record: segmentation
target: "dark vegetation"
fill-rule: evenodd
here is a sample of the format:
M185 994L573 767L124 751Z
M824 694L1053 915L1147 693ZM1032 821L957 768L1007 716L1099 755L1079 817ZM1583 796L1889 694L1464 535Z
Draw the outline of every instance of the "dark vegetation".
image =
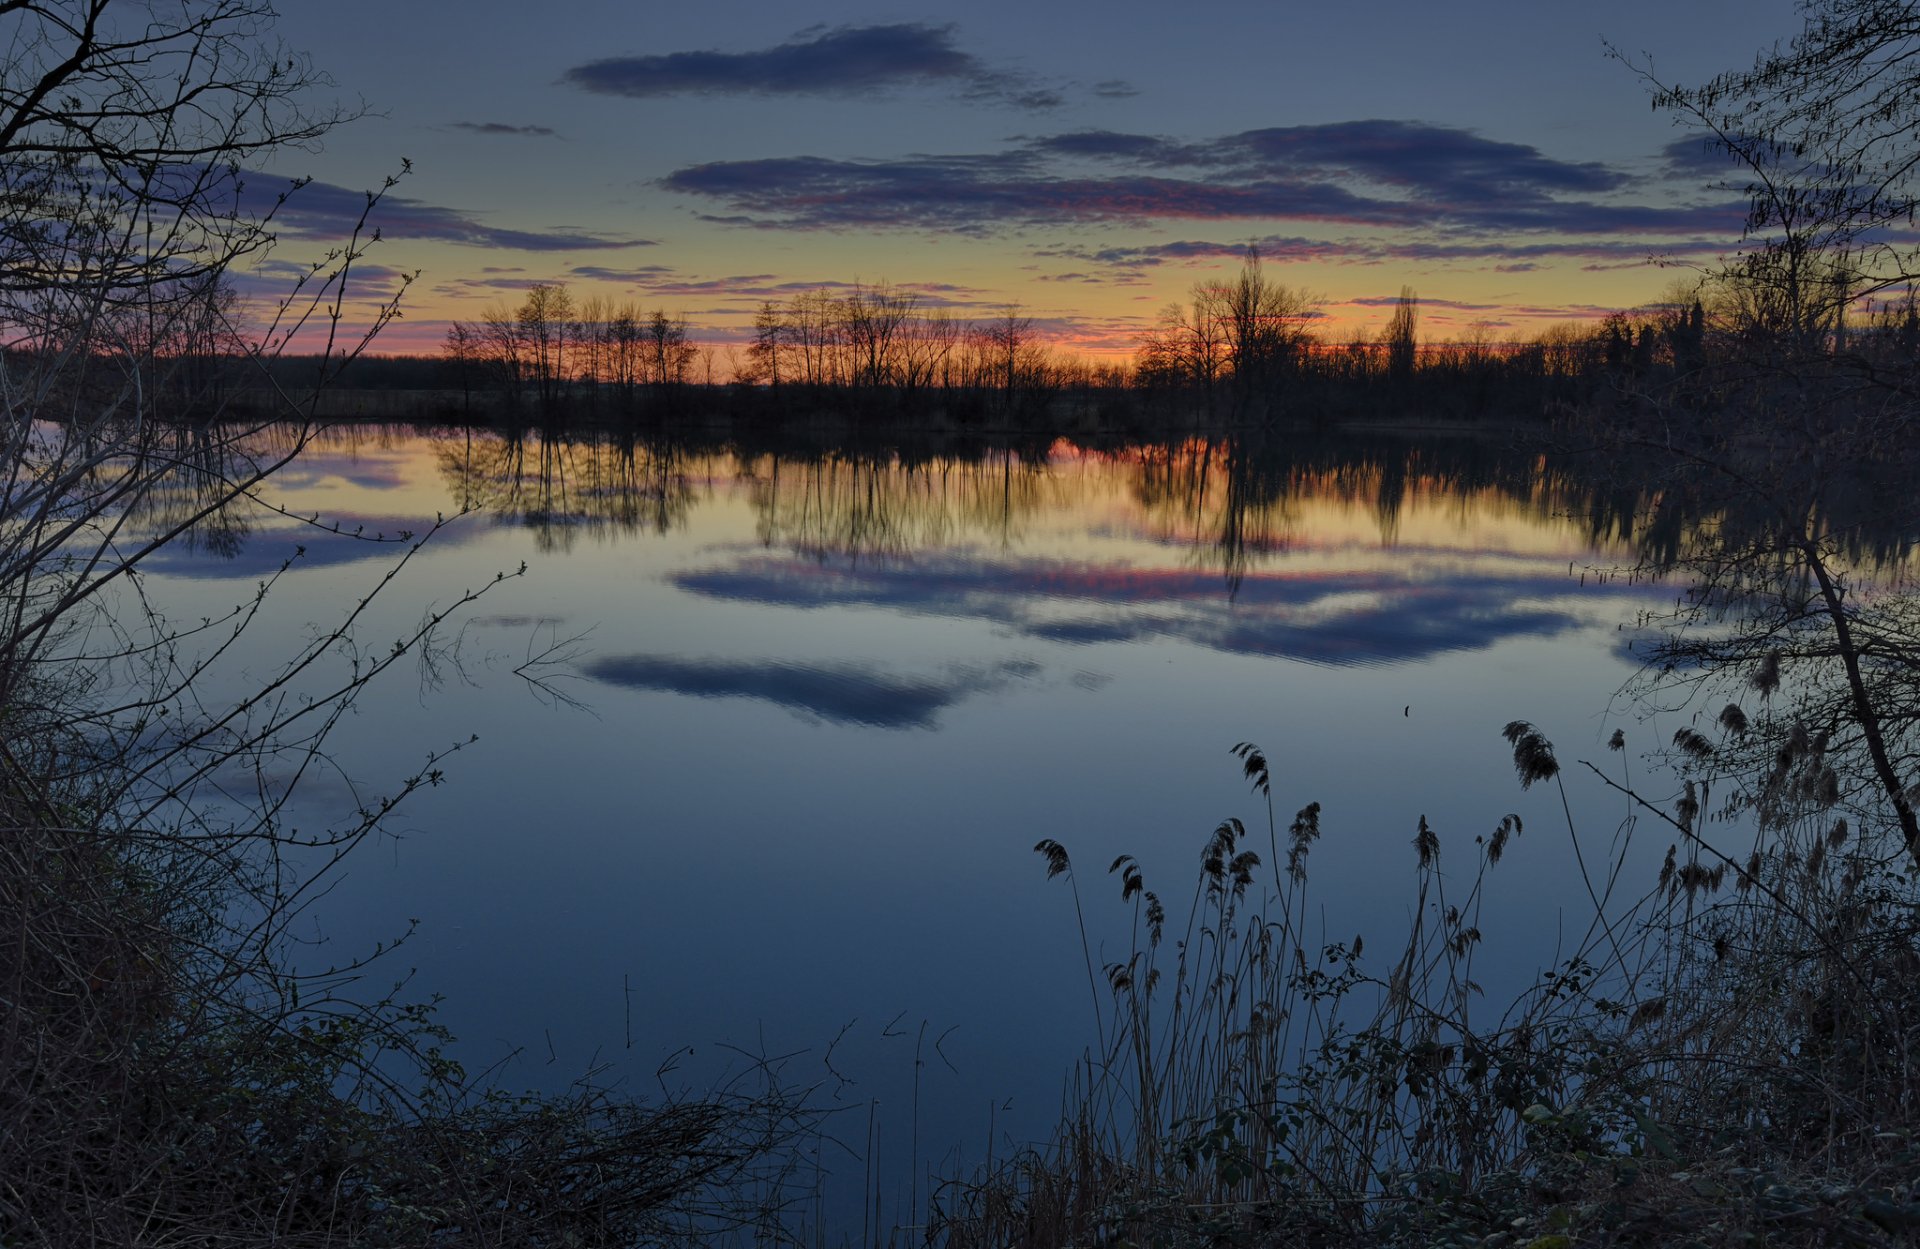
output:
M1732 270L1675 283L1666 299L1589 324L1556 326L1525 342L1500 341L1485 327L1443 342L1419 337L1419 298L1409 289L1379 335L1332 342L1317 330L1314 299L1269 277L1251 248L1235 280L1197 284L1187 304L1170 306L1127 364L1095 364L1053 349L1016 310L975 323L923 306L912 292L883 285L810 291L762 309L754 343L744 352L698 345L694 328L662 311L574 298L563 285L536 285L516 309L494 308L480 323L454 323L441 356L361 356L335 371L315 357L287 356L260 368L230 354L191 358L198 401L259 402L262 375L280 390L302 393L327 374L336 395L404 391L404 401L370 408L380 416L483 420L497 424L555 420L805 427L821 419L893 433L974 428L1154 433L1380 422L1545 426L1573 421L1614 424L1637 415L1737 411L1757 370L1773 369L1778 317L1751 255ZM1910 374L1920 357L1920 308L1911 289L1853 279L1838 296L1822 277L1817 332L1830 357L1855 376ZM254 378L254 387L210 387L205 377Z
M1702 286L1643 316L1545 343L1420 345L1411 293L1380 343L1319 343L1308 300L1270 282L1252 256L1237 280L1170 311L1128 376L1060 365L1016 312L970 328L923 313L887 287L766 309L739 380L716 385L684 325L637 309L573 307L558 287L451 338L439 382L509 435L482 446L446 443L473 506L518 507L529 520L564 512L530 451L578 448L634 482L630 525L674 504L674 472L655 451L605 429L575 443L518 427L579 410L612 416L712 403L767 417L811 405L852 413L852 423L933 404L1012 463L1046 444L1064 395L1119 420L1263 425L1378 409L1547 420L1561 449L1619 480L1581 496L1639 544L1641 565L1695 587L1664 621L1640 694L1692 716L1667 742L1617 739L1618 758L1566 768L1541 729L1507 726L1519 781L1565 795L1566 828L1523 828L1510 816L1465 841L1409 820L1414 923L1403 943L1325 943L1308 894L1316 804L1289 815L1284 764L1243 743L1234 752L1266 810L1212 834L1184 914L1124 856L1109 869L1137 938L1126 958L1099 969L1091 1056L1055 1140L943 1190L928 1236L952 1244L1907 1244L1920 1232L1920 609L1909 583L1917 339L1909 282L1920 11L1900 0L1820 0L1801 37L1752 69L1687 90L1656 84L1656 99L1713 138L1751 194L1746 250ZM287 785L325 764L327 736L357 691L429 651L443 621L514 571L431 609L396 643L365 625L429 533L402 536L391 571L248 691L224 704L195 683L261 612L272 578L228 617L167 621L142 608L141 561L256 499L317 432L324 386L426 377L425 366L364 353L383 315L352 331L331 318L371 233L354 234L271 317L262 354L238 350L223 278L266 244L271 222L235 208L241 162L307 140L343 118L307 110L311 72L264 43L270 11L251 0L200 0L177 8L75 0L0 5L14 38L0 79L0 302L9 340L0 500L0 1244L556 1244L708 1240L733 1231L777 1242L787 1148L815 1125L771 1063L738 1084L651 1104L583 1084L572 1095L517 1098L447 1059L430 1011L367 988L365 963L296 972L289 927L329 872L401 801L439 780L443 748L341 825L296 831L283 820ZM1506 1005L1489 1004L1474 981L1481 903L1504 858L1543 834L1573 837L1582 850L1591 926L1564 963ZM1238 493L1220 513L1220 569L1230 580L1291 474L1303 470L1245 440L1181 442L1143 479L1176 494L1193 457L1219 454ZM1484 467L1528 492L1554 480L1545 460ZM1590 797L1612 795L1631 812L1604 850ZM297 329L321 329L323 354L267 360ZM1663 867L1640 880L1627 843L1668 842ZM1081 896L1068 846L1036 848ZM820 466L858 474L857 447L821 451ZM1654 779L1635 779L1627 749L1653 755Z

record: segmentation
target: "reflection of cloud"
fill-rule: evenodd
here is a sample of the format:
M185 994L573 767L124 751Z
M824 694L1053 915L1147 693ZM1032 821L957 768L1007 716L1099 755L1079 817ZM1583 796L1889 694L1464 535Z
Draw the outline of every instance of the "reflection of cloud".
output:
M832 723L894 729L934 727L938 713L968 697L1036 676L1039 667L1028 661L1006 661L985 669L953 666L936 676L896 676L868 664L844 663L811 664L753 660L686 659L667 656L635 655L599 658L581 666L590 678L631 689L656 690L698 697L738 697L758 699Z
M341 565L362 561L398 558L411 545L422 540L433 527L433 518L345 514L321 517L322 523L344 531L338 534L310 525L254 532L235 548L190 549L174 542L164 545L143 560L140 567L151 574L220 579L258 578L277 571L291 560L293 570ZM461 544L482 531L477 523L451 523L430 540L433 547Z
M907 84L956 87L966 99L1033 109L1053 108L1063 101L1057 92L1018 74L995 71L954 44L954 26L900 23L868 26L813 27L783 44L761 50L731 53L712 50L607 58L572 67L563 80L594 93L642 98L689 94L732 94L846 96Z
M310 449L275 474L273 479L276 490L283 493L312 488L331 478L344 481L362 489L377 490L397 489L406 485L409 479L406 462L399 457L375 458L365 453L344 450Z
M718 598L800 608L872 606L913 613L990 620L1030 637L1070 644L1174 639L1223 651L1339 665L1406 662L1452 651L1481 649L1507 637L1552 635L1578 623L1572 613L1528 601L1570 593L1571 587L1559 570L1452 571L1428 576L1409 568L1246 575L1233 599L1224 592L1218 573L1030 560L997 561L962 558L904 568L753 556L731 567L682 572L671 579L683 590Z
M567 622L567 616L554 615L490 614L472 617L469 623L475 627L519 629L527 628L556 627Z

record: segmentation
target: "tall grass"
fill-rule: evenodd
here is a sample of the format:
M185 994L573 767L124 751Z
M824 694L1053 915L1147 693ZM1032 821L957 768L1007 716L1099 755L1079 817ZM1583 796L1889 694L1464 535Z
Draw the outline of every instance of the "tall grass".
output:
M1612 771L1587 767L1632 808L1603 857L1589 844L1576 859L1592 909L1585 934L1561 960L1503 1006L1488 998L1476 976L1488 896L1523 830L1511 814L1465 845L1445 844L1421 816L1406 851L1413 916L1403 941L1381 954L1312 936L1308 860L1321 831L1317 803L1281 823L1266 757L1247 743L1234 748L1265 807L1264 829L1229 818L1208 837L1183 914L1173 914L1130 855L1108 867L1133 921L1125 956L1103 966L1101 1045L1074 1074L1067 1109L1050 1143L945 1187L933 1232L947 1246L1286 1244L1865 1243L1920 1225L1913 1194L1920 937L1913 886L1877 844L1814 804L1761 830L1726 821L1757 839L1732 856L1705 833L1705 785L1686 778L1671 805L1648 800ZM1506 729L1520 781L1558 786L1576 850L1584 840L1551 743L1519 721ZM1631 847L1635 831L1672 840L1659 870ZM1042 841L1049 875L1073 877L1066 847Z

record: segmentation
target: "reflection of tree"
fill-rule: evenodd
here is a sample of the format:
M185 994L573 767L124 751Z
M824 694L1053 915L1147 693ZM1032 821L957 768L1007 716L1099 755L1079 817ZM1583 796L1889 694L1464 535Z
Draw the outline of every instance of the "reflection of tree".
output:
M1195 438L1181 443L1129 449L1115 457L1130 468L1132 493L1145 515L1148 530L1161 540L1186 546L1196 565L1219 570L1234 594L1245 575L1267 558L1287 552L1303 537L1305 503L1333 504L1370 515L1382 547L1396 546L1407 511L1416 503L1443 505L1459 516L1566 522L1590 545L1630 557L1630 539L1654 540L1697 521L1699 512L1686 508L1648 509L1643 490L1621 485L1617 477L1584 472L1578 463L1556 464L1534 451L1513 450L1470 440L1340 439Z
M436 462L457 507L482 509L515 521L532 532L541 551L570 550L581 532L610 536L664 533L683 526L700 496L699 482L708 479L713 465L688 455L671 442L642 440L630 431L587 430L576 433L547 430L478 433L468 428L438 439Z
M1506 447L1482 439L1200 437L1093 452L1063 447L977 445L936 450L907 443L825 450L777 442L692 441L585 423L512 429L441 429L429 435L450 511L480 508L526 527L542 550L571 550L581 533L607 538L669 533L686 525L715 482L743 485L761 542L810 555L903 558L955 545L1008 546L1031 538L1037 518L1129 499L1150 538L1185 550L1192 565L1218 571L1232 594L1246 575L1306 541L1317 509L1338 508L1388 549L1402 542L1405 519L1416 508L1478 523L1507 521L1563 526L1569 539L1651 569L1680 562L1705 529L1723 533L1759 532L1775 518L1731 507L1726 496L1688 488L1671 475ZM155 424L143 445L158 484L140 504L135 527L157 531L198 513L251 465L285 454L285 435L272 425L242 429ZM252 530L256 503L233 498L208 513L185 539L210 552L235 556ZM343 424L315 435L316 450L401 452L422 435L409 426ZM1832 529L1857 537L1847 559L1875 562L1897 554L1897 539L1879 540L1859 516L1835 514Z
M134 493L125 519L132 532L151 535L181 530L177 541L184 549L201 551L230 559L239 555L251 531L255 505L246 495L236 492L235 483L252 477L261 465L273 463L293 450L294 436L289 428L272 424L236 426L205 423L150 423L125 445L134 449L115 471L146 481L145 489Z
M760 540L818 556L901 556L972 540L1007 545L1018 537L1026 520L1048 503L1059 480L1046 461L1002 449L971 459L960 457L915 457L906 451L866 455L835 453L792 459L769 453L746 462L742 470L752 483Z

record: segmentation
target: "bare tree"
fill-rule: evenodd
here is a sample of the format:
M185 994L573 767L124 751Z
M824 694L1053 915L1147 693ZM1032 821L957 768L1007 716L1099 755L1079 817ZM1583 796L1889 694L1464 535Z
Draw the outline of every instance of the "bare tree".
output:
M1021 314L1017 307L1009 306L996 318L977 328L991 369L992 385L1001 392L1003 403L1009 408L1013 407L1022 378L1022 355L1032 347L1033 320Z
M450 322L443 343L443 355L453 371L462 391L462 411L469 411L471 406L471 389L474 369L480 360L482 351L479 332L469 323L456 320Z
M748 353L756 374L777 391L781 378L781 352L791 331L778 305L770 300L763 302L755 317L754 339Z
M1905 229L1920 206L1920 164L1916 164L1914 135L1920 128L1920 6L1912 0L1808 0L1802 32L1787 43L1762 52L1750 68L1723 73L1694 88L1661 83L1644 67L1639 72L1654 88L1654 102L1696 128L1704 143L1727 157L1730 175L1748 194L1747 245L1736 273L1771 332L1770 340L1804 354L1819 349L1836 331L1836 321L1854 301L1908 283L1920 274L1920 247Z
M574 308L570 293L563 284L538 283L528 289L516 314L521 342L526 353L526 366L543 409L552 408L565 392L567 344Z
M483 359L510 406L517 405L522 395L527 374L525 341L518 317L503 306L496 304L484 310L478 331Z
M1249 245L1237 279L1218 290L1217 310L1231 362L1237 406L1242 416L1264 415L1276 387L1305 349L1310 336L1304 326L1312 312L1311 298L1265 277L1258 248Z
M1417 328L1418 320L1418 300L1412 288L1403 286L1388 323L1382 334L1382 340L1386 353L1388 375L1391 380L1403 384L1412 379L1416 363L1418 350Z

